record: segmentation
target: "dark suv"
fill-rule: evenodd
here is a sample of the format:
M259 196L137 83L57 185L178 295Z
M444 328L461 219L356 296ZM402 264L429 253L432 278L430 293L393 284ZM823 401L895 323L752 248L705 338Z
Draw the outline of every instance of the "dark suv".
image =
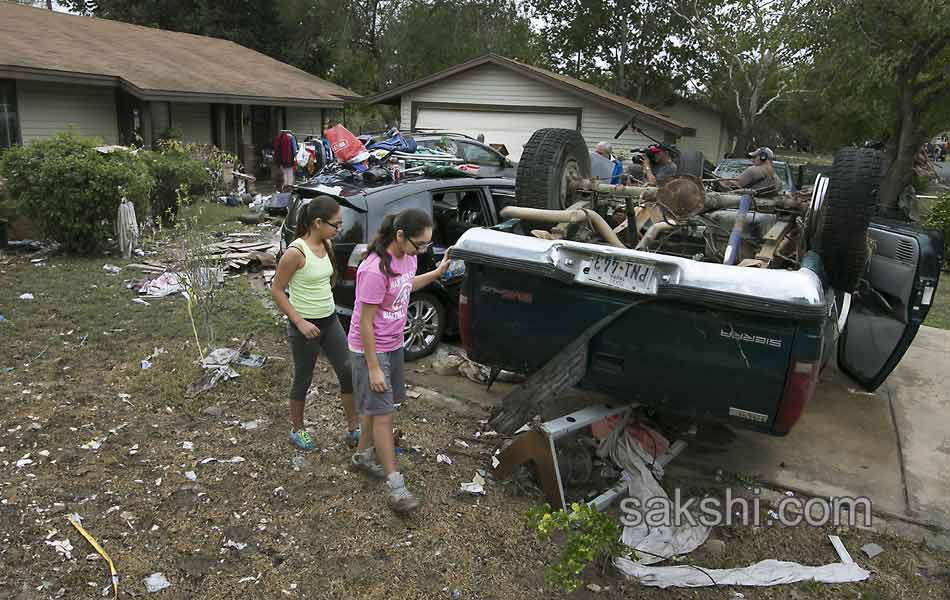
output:
M454 244L463 233L472 227L493 226L499 222L498 213L503 207L514 203L514 180L499 178L457 178L443 180L425 179L371 188L345 188L336 198L342 207L343 223L339 236L334 242L335 258L338 272L341 276L334 291L337 312L347 327L353 311L356 272L370 242L385 215L409 208L422 208L434 218L433 244L431 252L419 257L418 273L434 269L448 247ZM410 360L431 354L445 335L456 335L459 289L465 271L460 260L443 279L413 294L410 301L406 330L406 357ZM287 215L281 229L281 252L293 241L298 212L311 199L323 193L318 185L302 184L294 187Z

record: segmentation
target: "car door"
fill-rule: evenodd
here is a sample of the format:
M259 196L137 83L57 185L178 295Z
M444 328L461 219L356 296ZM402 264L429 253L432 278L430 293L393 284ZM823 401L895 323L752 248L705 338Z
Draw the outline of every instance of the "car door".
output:
M513 170L509 165L508 160L490 148L474 143L463 140L455 140L458 150L458 155L464 159L468 164L474 164L479 166L479 175L485 177L513 177Z
M845 325L838 342L838 361L841 368L867 390L874 391L883 383L905 354L931 307L943 262L943 235L940 231L927 230L897 221L877 220L868 228L872 247L872 254L858 288L851 296L851 304Z

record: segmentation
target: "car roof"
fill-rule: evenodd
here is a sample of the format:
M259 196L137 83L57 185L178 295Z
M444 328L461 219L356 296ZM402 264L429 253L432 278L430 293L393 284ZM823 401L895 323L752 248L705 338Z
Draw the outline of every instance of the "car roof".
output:
M427 178L382 185L374 187L343 186L341 197L350 198L354 196L361 196L375 199L382 197L400 198L421 192L440 189L476 186L481 187L487 186L504 187L514 187L515 181L509 178L487 177L483 178L473 177L455 177L444 179L437 179ZM312 186L301 184L293 187L297 190L310 190L317 193L316 185Z

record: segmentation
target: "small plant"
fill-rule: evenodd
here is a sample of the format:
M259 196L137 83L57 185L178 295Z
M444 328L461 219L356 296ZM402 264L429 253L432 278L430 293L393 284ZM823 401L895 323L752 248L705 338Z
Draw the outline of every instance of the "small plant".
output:
M590 564L597 564L602 570L612 562L613 558L629 554L629 549L619 541L621 533L619 527L611 518L585 503L572 503L570 512L563 510L553 512L548 504L529 510L526 518L529 529L534 530L539 540L549 541L555 533L563 533L566 537L559 561L547 569L546 575L549 583L570 592L578 588L581 582L579 576L583 569Z
M930 213L926 222L927 226L941 230L944 235L944 257L946 261L945 266L950 265L950 195L943 195L936 200L932 206Z

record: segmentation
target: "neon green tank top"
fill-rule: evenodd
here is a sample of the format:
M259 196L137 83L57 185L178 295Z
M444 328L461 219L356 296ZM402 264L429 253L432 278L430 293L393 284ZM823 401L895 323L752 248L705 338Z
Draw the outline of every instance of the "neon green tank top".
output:
M291 246L297 248L304 254L305 260L304 266L296 271L289 281L289 299L291 304L300 315L307 319L317 319L327 317L334 313L335 307L331 285L333 269L330 255L319 257L315 255L303 239L298 238L292 242Z

